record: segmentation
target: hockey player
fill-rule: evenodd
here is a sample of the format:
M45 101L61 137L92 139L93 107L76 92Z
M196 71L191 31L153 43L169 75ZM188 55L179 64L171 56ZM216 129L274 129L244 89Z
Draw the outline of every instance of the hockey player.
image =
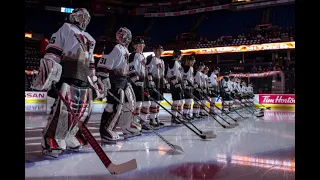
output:
M155 88L163 97L163 92L165 88L165 84L167 84L164 74L165 72L165 68L164 61L160 58L162 53L164 51L162 46L160 45L156 45L153 50L154 50L155 55L154 57L151 55L147 57L147 63L146 65L148 73L148 77L149 83L151 88L150 96L154 99L158 101L160 103L161 100L163 100L161 96L156 92L151 89L153 88ZM163 123L159 121L158 117L160 109L160 108L155 102L151 102L150 111L150 125L157 129L164 126L164 124ZM145 126L144 125L141 129L146 130ZM152 82L154 82L154 87L152 87Z
M228 87L230 90L230 95L231 99L230 102L231 104L229 106L229 111L231 111L234 107L235 109L235 102L234 102L236 91L235 77L233 76L229 76Z
M170 81L170 90L172 97L173 102L171 110L173 115L178 118L178 112L176 111L182 111L182 105L184 104L183 100L184 98L184 94L182 88L182 76L181 71L182 73L182 68L179 61L181 60L182 56L183 56L181 51L179 50L174 50L173 53L173 60L169 61L168 66L167 74L166 75L167 77ZM177 125L181 124L181 123L177 121L174 117L172 117L171 122L172 125Z
M197 67L196 71L196 75L194 77L194 96L200 100L202 99L202 92L201 87L203 87L202 76L203 76L202 72L205 67L206 66L202 63L200 63ZM193 104L193 117L196 118L200 118L200 106L201 102L200 102Z
M231 104L231 92L229 78L230 71L225 71L223 79L220 82L220 95L223 101L222 104L222 109L225 113L229 113L229 108Z
M149 108L151 104L151 102L146 98L142 92L143 91L148 92L148 88L150 88L154 87L154 83L152 79L152 75L150 80L148 80L148 74L146 65L147 61L143 54L143 50L145 46L144 40L140 38L135 38L132 43L133 48L134 46L135 52L131 53L129 57L129 71L130 79L134 92L136 98L135 111L136 115L134 120L134 124L143 124L137 116L140 116L144 122L147 120L147 116L149 115ZM157 124L153 121L149 121L151 126L155 126ZM147 130L146 126L144 129Z
M69 22L64 23L57 32L53 34L46 48L46 52L40 63L40 72L33 83L31 87L38 90L49 90L52 97L56 98L53 107L52 113L49 117L46 127L43 131L42 142L43 153L51 156L56 157L66 149L73 150L80 148L88 143L79 130L83 126L88 122L91 111L93 99L102 97L104 88L100 80L96 77L93 54L95 44L95 40L85 30L90 21L90 15L85 8L78 8L73 10L69 17ZM56 88L69 103L66 105L51 88L51 84L56 84ZM70 106L78 117L80 121L76 122L66 106Z
M204 105L207 103L208 91L208 74L207 76L209 69L207 66L205 66L202 72L202 78L201 76L202 86L201 88L202 92L202 96L201 100L202 104L201 107L200 116L204 116L202 117L208 116L205 110L206 106Z
M217 77L217 76L219 72L219 68L215 68L209 77L208 81L209 93L211 97L210 106L210 112L212 115L216 115L217 114L215 110L215 103L217 99L219 92Z
M133 136L138 134L141 132L136 128L132 127L131 124L133 117L130 111L134 111L134 103L135 99L132 88L128 80L128 75L129 71L128 60L129 54L128 50L128 46L132 38L131 31L125 27L121 27L116 33L116 38L117 42L106 47L105 48L102 56L97 65L98 74L106 88L110 93L107 94L107 104L101 117L100 132L102 142L108 144L115 144L119 138L119 136L114 130L117 124L119 125L123 133L125 138ZM122 103L123 103L127 106L125 108ZM116 98L112 97L115 96Z
M194 75L193 64L194 66L195 61L196 61L194 56L190 56L185 59L182 68L183 66L183 73L182 71L183 77L183 87L184 91L186 91L191 94L193 94ZM191 97L186 93L185 95L184 93L185 103L183 107L183 114L186 118L191 119L192 119L192 116L190 114L191 109L191 105L193 101L193 98Z

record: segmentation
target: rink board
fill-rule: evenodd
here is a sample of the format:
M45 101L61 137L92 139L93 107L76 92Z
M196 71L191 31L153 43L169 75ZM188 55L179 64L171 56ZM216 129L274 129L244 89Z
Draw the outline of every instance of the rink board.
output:
M254 102L257 107L261 107L265 106L273 108L295 108L295 94L255 94L254 101ZM47 102L47 93L45 92L38 92L26 91L25 94L25 103L43 103ZM168 100L171 104L172 102L171 93L164 93L164 98ZM101 101L96 100L92 103L97 104L104 104L106 103L106 99L105 99ZM216 101L216 106L221 106L222 102L220 98ZM166 107L170 107L170 106L166 101L162 101L161 104L162 105ZM207 101L207 106L211 105Z

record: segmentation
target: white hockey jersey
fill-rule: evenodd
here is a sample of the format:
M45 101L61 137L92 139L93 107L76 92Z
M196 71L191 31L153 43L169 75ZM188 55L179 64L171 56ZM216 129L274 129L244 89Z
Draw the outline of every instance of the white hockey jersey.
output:
M194 72L193 67L189 66L185 66L184 68L183 66L182 78L186 88L187 86L188 88L193 86L194 82L194 75L193 77Z
M248 94L249 93L253 93L253 87L252 86L248 86L247 89Z
M203 76L202 72L198 71L197 71L195 76L194 79L194 84L198 86L200 88L204 86L203 84L202 77Z
M203 83L201 88L207 88L208 86L208 76L206 74L202 73L202 75L201 79L202 83Z
M178 84L176 83L181 83L182 81L182 73L181 75L182 69L181 65L177 60L173 60L173 61L169 62L167 74L166 75L167 77L173 85Z
M137 85L138 82L139 86L144 86L146 87L147 80L146 61L146 59L142 53L131 53L129 57L129 75L132 83L133 82Z
M240 82L239 84L239 82L235 82L235 89L237 92L241 92Z
M116 77L126 77L128 74L129 69L128 66L128 59L129 53L128 49L124 46L120 44L116 44L113 48L110 54L106 48L102 55L97 65L97 69L99 69L99 71L106 72L110 73L110 79L112 82L112 80L111 76Z
M231 82L228 77L224 77L221 81L222 87L225 92L229 94L231 93L231 89L230 82ZM229 81L226 80L227 78L228 80Z
M161 59L154 56L148 56L147 58L147 62L146 66L148 74L152 76L152 79L157 85L158 88L161 84L161 86L163 89L162 84L164 85L164 78L165 68L164 61ZM160 84L157 84L159 81Z
M217 76L213 73L212 72L208 79L208 87L217 87L218 85Z
M46 53L44 56L45 59L49 59L53 60L58 63L60 63L63 68L62 77L65 78L71 78L81 80L87 83L87 76L91 77L95 75L95 67L93 53L95 47L96 41L92 38L90 34L80 29L76 26L69 23L64 23L57 32L52 35L49 43L46 48Z

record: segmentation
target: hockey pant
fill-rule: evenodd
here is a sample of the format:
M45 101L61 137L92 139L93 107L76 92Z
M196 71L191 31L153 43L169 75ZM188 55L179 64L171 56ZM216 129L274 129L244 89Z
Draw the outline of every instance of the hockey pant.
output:
M116 90L111 89L111 91L110 92L120 100L120 102L116 101L111 101L115 104L107 103L101 118L100 131L101 138L113 141L115 141L119 139L119 135L114 131L118 124L124 134L127 133L133 132L134 134L135 129L131 127L133 119L133 115L132 112L134 111L135 107L135 97L132 89L130 85L128 85L125 90L120 89L120 88ZM112 98L109 95L108 98ZM125 101L125 97L127 101L126 103ZM122 105L124 104L125 106Z
M193 99L185 99L185 102L183 108L183 113L186 117L186 115L190 115L192 102L193 102Z
M55 150L59 153L68 148L78 148L82 146L87 144L87 140L84 137L79 130L78 122L74 119L72 115L68 110L66 106L62 100L58 97L53 105L52 112L49 116L47 125L43 131L42 145L43 149L50 150ZM65 83L63 83L59 91L68 103L68 104L80 121L85 125L89 120L92 107L92 90L88 87L79 87Z
M184 100L174 100L172 104L171 111L172 114L177 117L178 115L180 116L182 116L178 114L178 112L182 113L182 105L184 104Z

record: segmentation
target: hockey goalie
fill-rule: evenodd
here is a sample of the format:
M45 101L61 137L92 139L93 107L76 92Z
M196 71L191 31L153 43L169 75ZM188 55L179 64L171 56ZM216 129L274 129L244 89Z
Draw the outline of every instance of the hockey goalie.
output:
M93 99L100 98L104 93L104 88L102 82L96 77L95 72L93 53L95 45L95 40L85 30L90 21L90 15L86 9L82 8L77 8L69 15L69 22L64 23L57 32L53 34L46 48L46 52L40 63L40 70L31 87L37 90L49 90L48 95L56 99L48 119L48 123L43 131L42 143L43 153L52 157L56 157L66 150L76 150L87 144L86 140L81 133L80 128L88 122L91 111ZM70 106L80 121L76 122L66 106ZM54 88L57 88L58 91L69 104L65 104L55 93Z

